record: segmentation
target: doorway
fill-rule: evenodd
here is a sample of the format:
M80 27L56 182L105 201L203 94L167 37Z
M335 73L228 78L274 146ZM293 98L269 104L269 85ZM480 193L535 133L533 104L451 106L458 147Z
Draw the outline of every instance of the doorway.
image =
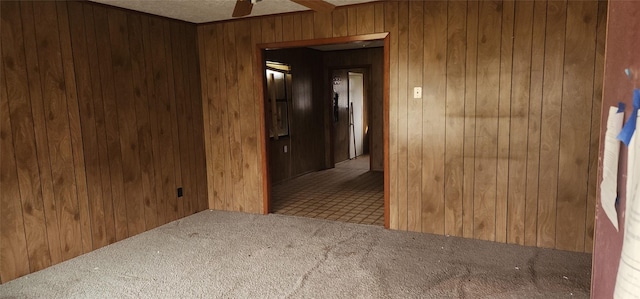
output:
M378 40L382 41L384 55L380 55L381 68L380 75L388 74L389 67L388 48L389 44L388 33L357 36L293 42L264 44L258 45L258 63L263 63L267 53L266 50L283 49L296 49L323 46L333 46L347 43L351 44ZM365 98L366 94L365 75L357 72L352 72L352 85L356 85L358 81L362 82L360 89L361 100L350 101L348 105L352 123L350 136L353 146L347 150L347 161L350 153L352 158L364 155L367 149L367 134L368 126L365 122L367 115ZM266 87L264 82L261 87L263 97L259 98L262 115L261 126L263 130L261 139L264 183L264 214L269 213L272 204L271 200L273 187L270 167L267 167L270 147L270 141L266 131L268 125L264 121L264 102ZM379 156L380 164L384 164L384 170L388 170L388 86L388 76L384 76L384 80L380 79L380 85L384 84L383 92L380 92L380 104L382 112L379 118L380 128L380 146L381 150ZM321 91L320 101L315 101L320 103L327 112L324 116L325 147L325 165L335 165L332 153L332 145L326 135L331 131L331 100L329 92ZM379 177L380 182L376 184L381 190L380 195L382 200L378 201L383 208L379 209L382 217L378 216L378 220L388 227L389 195L388 189L389 181L387 171L374 173ZM295 132L298 124L291 123L291 150L296 149ZM299 106L307 110L312 108L315 104L311 102ZM293 81L296 82L296 66L293 66ZM354 90L350 97L356 99L358 90ZM350 169L348 167L336 167L328 170ZM362 205L362 203L354 202L346 205ZM354 188L364 184L350 184ZM372 212L367 218L371 219L375 217ZM319 205L323 203L315 202L311 204ZM290 120L296 117L291 113ZM375 207L362 207L367 210ZM328 74L325 70L325 78L328 78ZM295 98L296 91L294 87L293 93ZM360 48L360 43L354 48ZM296 189L292 186L289 190ZM264 65L261 66L264 73ZM336 214L332 217L340 216ZM348 184L342 184L343 187Z

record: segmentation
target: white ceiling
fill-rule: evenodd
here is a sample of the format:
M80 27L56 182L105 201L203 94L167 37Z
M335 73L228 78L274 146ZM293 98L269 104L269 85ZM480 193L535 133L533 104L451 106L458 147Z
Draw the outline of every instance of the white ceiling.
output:
M231 15L235 6L236 0L89 0L91 1L133 10L185 21L193 23L202 23L232 19ZM308 10L306 7L287 0L264 0L254 5L251 16L258 16ZM327 0L331 3L337 6L341 6L369 2L374 2L370 0Z

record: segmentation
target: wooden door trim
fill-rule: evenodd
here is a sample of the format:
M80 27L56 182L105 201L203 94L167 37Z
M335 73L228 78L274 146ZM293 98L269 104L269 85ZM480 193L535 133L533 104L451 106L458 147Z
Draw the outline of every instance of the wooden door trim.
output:
M340 37L289 41L285 42L263 43L256 45L256 62L255 74L256 78L262 78L264 70L263 51L267 50L295 48L333 44L341 44L361 41L384 40L383 68L384 72L383 86L383 154L384 176L384 227L388 229L390 225L390 210L389 206L390 202L389 157L389 99L390 43L389 32ZM260 95L256 99L257 103L260 108L259 130L260 138L260 145L263 185L263 214L269 214L270 194L270 179L268 167L268 158L265 121L264 96L264 80L254 80L254 84Z

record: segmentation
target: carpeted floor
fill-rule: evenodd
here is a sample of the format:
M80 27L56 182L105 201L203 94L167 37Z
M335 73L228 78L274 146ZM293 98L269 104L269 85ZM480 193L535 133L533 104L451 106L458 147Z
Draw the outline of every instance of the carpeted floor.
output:
M385 230L381 227L271 214L266 216L227 212L204 211L38 272L0 285L0 298L506 298L589 298L591 255L424 234Z

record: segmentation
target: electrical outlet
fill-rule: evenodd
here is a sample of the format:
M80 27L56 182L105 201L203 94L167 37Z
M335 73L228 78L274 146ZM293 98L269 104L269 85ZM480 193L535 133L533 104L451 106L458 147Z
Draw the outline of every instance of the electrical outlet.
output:
M422 88L420 87L414 87L413 93L414 95L414 99L418 99L422 98Z
M177 197L179 198L183 196L183 189L184 188L180 187L178 188L177 189Z

